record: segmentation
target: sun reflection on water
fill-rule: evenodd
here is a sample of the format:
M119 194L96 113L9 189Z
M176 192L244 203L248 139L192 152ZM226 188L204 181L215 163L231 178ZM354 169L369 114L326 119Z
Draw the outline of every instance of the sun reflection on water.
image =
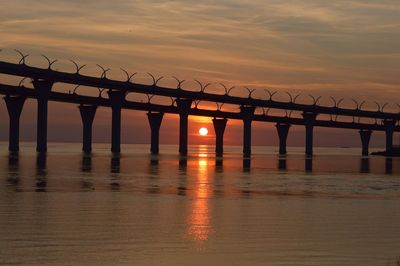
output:
M195 191L193 200L190 207L190 213L188 219L188 236L198 244L201 244L208 240L211 232L211 224L209 200L211 190L210 189L210 183L208 169L209 168L208 164L207 153L199 153L197 169L197 178L196 176L194 191Z

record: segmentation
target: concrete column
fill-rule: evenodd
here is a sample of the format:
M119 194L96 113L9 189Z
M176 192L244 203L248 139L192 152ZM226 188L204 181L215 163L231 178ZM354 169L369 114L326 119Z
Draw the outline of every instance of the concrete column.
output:
M91 172L92 168L92 157L89 155L85 154L82 156L81 167L81 171L84 172Z
M96 105L85 105L81 104L79 107L81 117L83 126L83 144L82 148L83 152L88 153L92 152L92 126L94 118L96 113L97 107Z
M361 140L362 146L362 156L368 156L369 154L369 145L370 139L372 132L372 130L364 129L360 129L359 132Z
M109 92L108 90L109 99L111 104L112 112L112 142L111 151L114 153L120 153L121 135L121 110L123 105L125 101L126 91L122 90L114 91L110 90Z
M393 158L391 157L386 157L385 160L385 174L390 175L393 173Z
M397 121L395 120L389 119L391 120L384 120L385 131L386 135L386 155L392 155L393 147L393 137L395 126Z
M290 124L284 123L277 123L276 126L279 138L279 154L282 155L286 154L287 152L286 147L286 143L289 130L290 126Z
M158 112L160 113L154 113L148 112L147 115L151 130L151 147L150 149L152 154L158 154L159 152L159 132L163 117L164 113Z
M47 156L45 152L39 152L37 153L36 164L36 190L34 191L40 192L44 192L46 191L47 183L47 175L46 166Z
M39 152L47 152L47 130L48 108L48 102L49 94L51 91L54 81L34 79L32 83L34 87L36 92L37 102L37 146L36 150Z
M305 161L305 171L308 172L312 172L313 168L313 161L312 157L308 157L308 159L306 156Z
M370 163L369 158L364 158L366 157L362 158L361 157L360 168L360 173L370 173Z
M213 118L213 124L215 132L216 137L216 141L215 148L216 156L222 156L223 154L223 141L224 133L226 126L228 120L225 118Z
M251 158L249 157L245 157L244 156L242 165L243 167L243 172L250 172L251 166Z
M22 96L10 96L8 95L4 97L9 115L9 151L12 152L18 152L19 150L19 130L20 122L19 124L20 117L26 97Z
M242 115L243 125L243 155L248 158L251 154L251 129L252 119L254 114L255 108L254 106L241 106L240 109Z
M180 121L179 148L179 153L182 155L187 155L188 147L188 118L192 103L192 99L177 99L176 102L177 102L177 106L179 110Z
M313 154L313 132L314 124L317 114L312 112L305 112L301 115L303 115L303 117L306 129L306 143L305 152L307 156L312 156Z
M110 187L112 191L119 191L120 189L120 156L118 153L114 153L111 158L111 166L110 170L111 176L111 180Z
M282 156L281 155L278 159L278 169L281 170L286 170L287 168L287 162L286 157Z

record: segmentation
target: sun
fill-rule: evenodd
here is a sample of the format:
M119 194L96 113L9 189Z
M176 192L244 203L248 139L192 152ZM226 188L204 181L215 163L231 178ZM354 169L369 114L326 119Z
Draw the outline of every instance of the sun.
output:
M199 129L199 133L201 136L205 136L208 135L208 129L204 127L203 127Z

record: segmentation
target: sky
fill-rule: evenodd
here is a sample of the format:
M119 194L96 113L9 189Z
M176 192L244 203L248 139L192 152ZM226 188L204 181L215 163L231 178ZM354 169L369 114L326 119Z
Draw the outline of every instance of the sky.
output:
M73 71L73 66L68 60L73 59L82 64L87 64L82 73L90 75L100 75L99 64L111 69L108 75L112 78L121 79L125 76L118 68L122 67L130 72L139 72L135 81L149 83L147 72L166 77L160 85L173 86L172 75L186 80L186 89L196 89L194 79L212 83L210 90L216 92L222 89L219 83L236 87L232 94L246 95L245 86L258 89L253 97L265 98L264 87L279 91L275 99L287 101L288 97L284 92L301 93L298 102L310 102L308 95L322 96L320 104L331 105L329 95L337 98L346 97L343 106L354 107L351 97L360 101L367 100L364 108L376 110L373 101L388 102L387 111L400 112L396 104L400 98L398 91L400 63L400 3L396 0L369 1L365 0L330 1L302 0L294 1L260 0L179 1L129 0L122 1L88 0L3 0L0 12L0 60L18 62L14 48L30 54L26 64L42 67L46 65L41 54L60 60L53 67L58 70ZM81 137L81 124L77 107L65 104L51 103L49 107L49 141L79 141ZM147 143L149 139L149 130L145 114L137 111L123 111L122 141L130 143ZM347 130L317 129L315 137L316 146L358 146L360 142L356 131ZM213 144L211 119L190 117L190 144ZM35 140L36 102L29 99L21 116L21 140ZM94 141L110 142L111 111L102 107L97 114L94 126ZM277 145L277 138L273 124L254 123L253 140L254 145ZM177 140L178 121L176 116L167 114L161 129L161 143L176 144ZM241 145L241 121L229 121L226 133L226 144ZM291 127L288 145L304 145L304 127ZM8 118L5 103L0 104L0 139L7 139ZM383 134L373 134L372 145L380 146L384 144ZM209 137L198 137L197 130L202 126L208 127L211 133ZM130 95L129 99L140 99L139 95ZM1 80L11 82L8 77L0 76ZM81 93L91 93L85 87ZM69 90L64 86L55 90Z

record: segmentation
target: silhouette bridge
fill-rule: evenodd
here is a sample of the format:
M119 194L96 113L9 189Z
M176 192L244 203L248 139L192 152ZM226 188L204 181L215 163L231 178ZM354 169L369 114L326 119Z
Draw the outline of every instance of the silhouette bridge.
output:
M289 94L290 102L277 101L273 99L275 92L268 91L267 99L257 99L252 96L254 90L248 89L248 97L231 96L230 90L224 86L225 94L209 93L205 91L208 85L203 85L199 81L200 91L186 90L181 87L182 81L176 79L179 85L175 88L163 87L157 84L161 78L157 79L151 75L154 84L149 85L134 83L132 79L133 75L122 69L127 78L124 82L107 78L107 70L101 67L103 72L100 77L87 76L79 73L83 67L72 61L76 67L76 73L71 73L53 70L52 66L55 61L51 61L45 56L49 64L47 69L28 66L25 62L26 55L21 54L21 59L19 63L12 63L0 61L0 74L10 75L32 80L33 88L25 87L21 82L17 85L10 85L0 82L0 92L4 97L10 118L9 135L9 151L14 152L19 151L19 119L26 98L33 98L37 100L37 152L47 152L47 131L48 101L64 102L78 105L83 125L83 151L89 153L92 149L92 124L98 107L112 108L112 129L111 152L120 153L121 109L129 109L146 111L151 130L151 153L155 154L159 153L159 132L164 113L179 114L179 151L181 155L186 155L188 151L188 116L203 116L212 118L216 137L215 153L220 157L223 153L223 138L228 119L237 119L243 121L243 153L246 158L251 155L251 126L253 121L271 122L276 123L276 127L279 138L279 154L286 154L286 142L289 131L291 125L301 125L305 127L305 154L309 156L313 155L313 127L322 127L352 129L359 130L362 147L362 155L369 155L368 149L370 138L373 131L384 131L386 136L386 154L391 154L393 147L393 133L400 130L398 123L400 115L396 113L384 112L384 106L377 105L378 111L363 110L362 105L355 101L357 107L353 109L339 107L340 102L332 98L333 106L323 106L318 104L319 98L313 97L313 104L296 103L296 98ZM80 95L75 90L71 93L51 91L55 83L91 87L99 91L98 97L94 96ZM150 101L144 102L127 100L126 95L132 92L147 95ZM167 105L151 103L150 98L155 95L171 98L171 104ZM217 105L217 110L210 110L198 108L199 101L212 102ZM270 109L285 110L286 116L268 115ZM222 110L223 103L237 106L236 112ZM337 121L337 116L352 117L352 122ZM290 117L293 111L302 113L302 118ZM361 118L374 119L374 123L359 122ZM318 115L329 115L331 119L320 119ZM262 108L263 114L255 113L256 108ZM103 97L103 91L109 96Z

